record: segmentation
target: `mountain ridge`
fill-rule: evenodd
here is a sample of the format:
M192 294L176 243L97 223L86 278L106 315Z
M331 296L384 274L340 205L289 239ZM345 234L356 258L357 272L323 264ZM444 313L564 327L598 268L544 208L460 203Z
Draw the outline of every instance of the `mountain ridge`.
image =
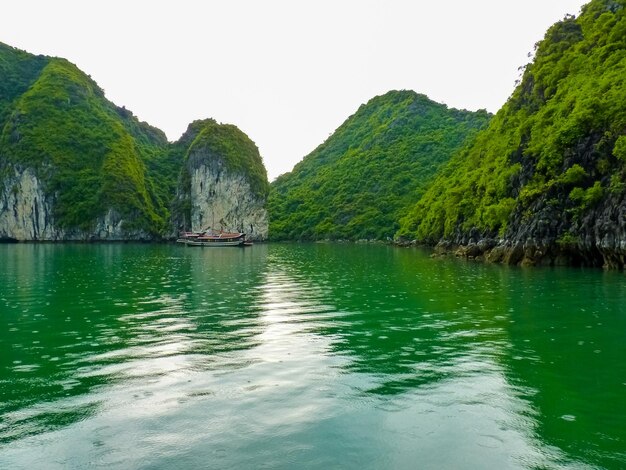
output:
M33 55L0 43L0 73L2 77L0 105L0 238L33 240L98 239L126 239L157 240L174 236L177 231L188 227L174 226L174 220L183 220L174 213L178 179L190 152L182 140L170 143L162 131L136 118L132 112L109 101L95 81L65 59ZM246 161L238 165L226 165L226 176L244 175L259 204L264 206L267 193L267 174L256 146L234 126L216 124L209 131L205 129L205 139L212 139L218 150L211 155L214 160L233 160L228 148L243 143L256 150Z
M450 108L411 90L393 90L382 95L372 98L351 116L323 143L296 165L292 171L282 175L272 182L268 206L270 211L270 238L274 240L294 239L301 240L334 239L387 239L395 233L398 213L421 193L425 184L452 152L462 144L490 118L486 111L472 112Z

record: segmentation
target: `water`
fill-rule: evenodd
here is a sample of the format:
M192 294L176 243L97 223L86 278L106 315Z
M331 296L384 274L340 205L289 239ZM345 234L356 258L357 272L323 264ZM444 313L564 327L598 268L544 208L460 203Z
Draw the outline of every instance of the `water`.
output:
M115 468L348 468L626 468L626 280L623 273L572 269L524 269L431 259L422 251L378 246L330 245L259 245L245 249L206 249L164 245L0 245L0 468L22 469Z

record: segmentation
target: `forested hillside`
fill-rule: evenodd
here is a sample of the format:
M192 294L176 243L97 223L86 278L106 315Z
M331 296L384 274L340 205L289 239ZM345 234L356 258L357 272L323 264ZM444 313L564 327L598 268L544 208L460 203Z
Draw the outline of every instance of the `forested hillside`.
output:
M172 212L181 174L191 147L200 143L189 140L170 144L163 132L139 120L128 110L110 102L96 82L65 59L36 56L0 43L0 238L33 239L131 238L156 239L168 236L180 227L172 227ZM254 187L266 191L268 183L262 160L236 160L241 138L233 126L220 126L216 124L204 130L199 138L211 142L216 151L210 155L214 160L226 159L232 172L248 175Z
M347 120L321 145L296 165L292 172L282 175L272 183L269 202L270 222L270 237L275 240L358 239L383 239L393 236L398 227L399 217L418 199L433 176L454 152L486 125L490 117L486 111L472 112L450 109L412 91L393 91L372 99Z
M583 8L579 18L568 16L550 28L544 39L537 44L533 63L527 66L520 84L486 130L480 133L471 146L456 155L438 176L435 182L403 220L397 236L429 243L444 241L455 244L479 246L472 253L485 253L495 261L502 260L512 263L577 263L594 265L623 266L626 240L626 203L625 199L626 151L626 19L624 1L594 0Z

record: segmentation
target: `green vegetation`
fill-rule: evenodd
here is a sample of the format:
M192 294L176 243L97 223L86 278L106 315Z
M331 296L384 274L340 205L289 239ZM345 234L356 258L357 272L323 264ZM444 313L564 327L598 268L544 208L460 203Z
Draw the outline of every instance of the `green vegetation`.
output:
M89 230L111 209L125 220L124 230L140 230L156 238L168 233L172 210L183 210L175 196L185 161L194 149L203 146L212 149L211 157L224 163L231 171L248 172L254 191L266 194L268 190L267 176L256 146L235 126L222 126L212 121L199 121L189 126L194 132L193 140L187 135L171 145L163 132L139 120L126 108L116 106L107 100L98 85L75 66L64 59L35 56L0 43L0 175L6 176L12 167L33 169L50 194L55 194L54 219L58 226L68 229Z
M184 164L180 170L176 187L177 196L172 202L172 212L175 216L172 221L177 227L184 227L190 230L192 205L191 196L191 172L199 165L207 165L217 171L224 170L237 175L244 174L249 183L252 193L259 199L266 200L269 190L269 183L267 179L267 174L257 147L248 136L235 126L226 124L219 124L213 119L193 121L179 141L172 145L168 154L169 161L179 165L179 156L184 155Z
M206 162L208 156L208 163L218 163L234 174L246 174L251 186L252 191L259 197L266 198L269 191L269 184L267 178L267 173L257 147L249 137L235 126L227 124L218 124L215 120L209 119L201 121L196 121L190 125L190 131L193 135L185 136L186 141L192 139L187 152L189 158L195 157ZM216 160L215 156L220 156Z
M442 238L452 239L473 229L488 235L503 235L548 205L556 206L564 213L572 215L574 220L603 199L606 194L623 191L626 157L626 20L624 1L594 0L586 5L578 19L569 15L549 29L544 39L536 47L534 62L526 67L521 82L508 101L491 122L488 128L480 133L471 146L456 154L424 195L402 220L398 236L434 243Z
M281 176L272 183L268 205L270 216L270 237L275 240L286 239L310 240L321 239L382 239L393 236L398 227L398 219L419 197L433 176L457 149L487 123L490 116L484 110L476 113L448 108L412 91L393 91L371 100L339 127L331 137L295 166L292 172Z
M96 219L112 209L139 226L155 234L162 230L165 222L163 207L155 206L149 194L145 179L145 159L162 150L159 146L134 137L128 130L133 127L140 129L139 124L130 124L132 116L120 116L114 105L106 100L102 91L95 83L72 64L62 59L50 59L35 82L14 102L0 138L0 151L11 163L35 169L50 191L59 194L54 215L59 227L89 229Z
M35 56L11 47L4 44L0 43L0 77L3 77L0 81L0 123L4 122L14 100L27 90L38 77L42 69L47 65L49 58L41 56Z

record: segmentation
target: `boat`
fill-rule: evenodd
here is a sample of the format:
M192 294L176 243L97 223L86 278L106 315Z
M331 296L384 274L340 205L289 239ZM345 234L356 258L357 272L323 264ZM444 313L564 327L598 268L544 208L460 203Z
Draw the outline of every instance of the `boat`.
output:
M221 231L208 230L200 232L181 232L176 242L190 246L214 247L249 246L251 243L246 241L245 234L240 232L227 232Z

